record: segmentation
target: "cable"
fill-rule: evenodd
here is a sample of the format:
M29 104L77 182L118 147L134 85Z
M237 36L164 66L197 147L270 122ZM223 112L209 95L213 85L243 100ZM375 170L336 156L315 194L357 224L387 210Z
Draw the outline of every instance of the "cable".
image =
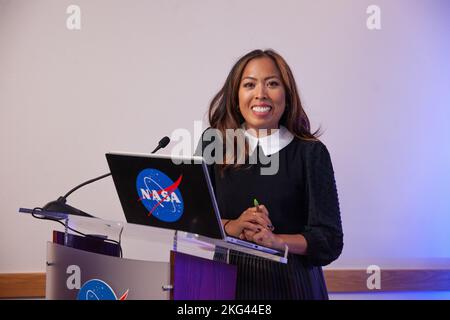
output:
M32 211L31 215L35 218L37 219L54 221L59 223L66 228L82 236L93 239L100 240L118 245L119 249L120 258L123 258L123 253L121 243L121 238L122 232L124 227L122 225L122 227L119 234L119 241L114 240L110 239L106 239L100 238L96 236L83 233L79 231L68 226L59 220L66 219L64 218L56 219L58 218L51 218L42 216L38 216L39 213L34 212L37 211L43 211L43 209L39 207L35 207Z
M87 181L75 187L68 192L62 197L64 200L72 193L82 187L86 185L96 181L102 179L111 175L111 173L106 173L108 174L105 174Z

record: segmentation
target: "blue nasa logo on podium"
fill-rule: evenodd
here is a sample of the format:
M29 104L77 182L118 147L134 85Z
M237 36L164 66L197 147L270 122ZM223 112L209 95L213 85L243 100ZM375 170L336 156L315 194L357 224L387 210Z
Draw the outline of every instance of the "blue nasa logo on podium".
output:
M137 176L136 183L137 192L139 197L138 201L140 201L148 211L148 216L153 216L158 219L165 222L174 222L180 219L183 213L184 209L183 199L179 188L182 178L181 174L175 182L164 173L156 169L149 168L141 171Z
M127 296L128 296L129 290L127 290L118 298L115 293L113 289L111 288L109 284L102 280L98 279L91 279L84 284L80 289L77 296L77 300L126 300Z

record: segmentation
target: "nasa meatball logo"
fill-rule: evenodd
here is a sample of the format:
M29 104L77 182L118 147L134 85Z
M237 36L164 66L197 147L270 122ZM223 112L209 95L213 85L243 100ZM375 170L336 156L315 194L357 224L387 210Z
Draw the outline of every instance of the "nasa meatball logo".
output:
M122 294L120 298L117 297L114 291L105 281L98 279L91 279L84 284L80 289L77 296L77 300L126 300L127 296L128 296L129 290L127 290Z
M136 182L137 193L139 197L138 201L142 203L148 212L148 217L153 216L158 219L165 222L174 222L180 219L183 213L184 209L183 199L179 187L182 180L182 176L181 174L175 182L164 173L156 169L152 169L148 168L141 171L137 177Z

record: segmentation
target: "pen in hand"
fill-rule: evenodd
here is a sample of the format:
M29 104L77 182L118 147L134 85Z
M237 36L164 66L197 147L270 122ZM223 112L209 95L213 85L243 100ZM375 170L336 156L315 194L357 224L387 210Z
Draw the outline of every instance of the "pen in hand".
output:
M259 212L259 204L256 198L254 200L254 205L256 208L257 212Z
M259 203L255 197L254 199L254 206L256 207L256 211L259 212L260 212ZM267 227L268 229L272 231L274 230L274 226L270 224Z

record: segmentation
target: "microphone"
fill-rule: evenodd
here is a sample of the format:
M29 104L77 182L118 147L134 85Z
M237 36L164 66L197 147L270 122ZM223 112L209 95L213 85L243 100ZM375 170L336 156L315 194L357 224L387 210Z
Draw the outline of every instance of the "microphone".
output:
M170 140L170 138L166 136L162 138L159 142L157 147L151 152L152 154L158 151L159 149L164 148L169 144Z
M55 212L75 215L89 217L95 217L91 215L67 204L67 197L75 191L84 186L107 177L111 175L111 173L108 173L87 181L75 187L68 192L64 196L60 196L57 200L47 203L42 209L45 211L50 211ZM168 145L170 141L169 137L165 136L159 141L158 146L150 153L152 154L159 150L159 149L164 148Z

